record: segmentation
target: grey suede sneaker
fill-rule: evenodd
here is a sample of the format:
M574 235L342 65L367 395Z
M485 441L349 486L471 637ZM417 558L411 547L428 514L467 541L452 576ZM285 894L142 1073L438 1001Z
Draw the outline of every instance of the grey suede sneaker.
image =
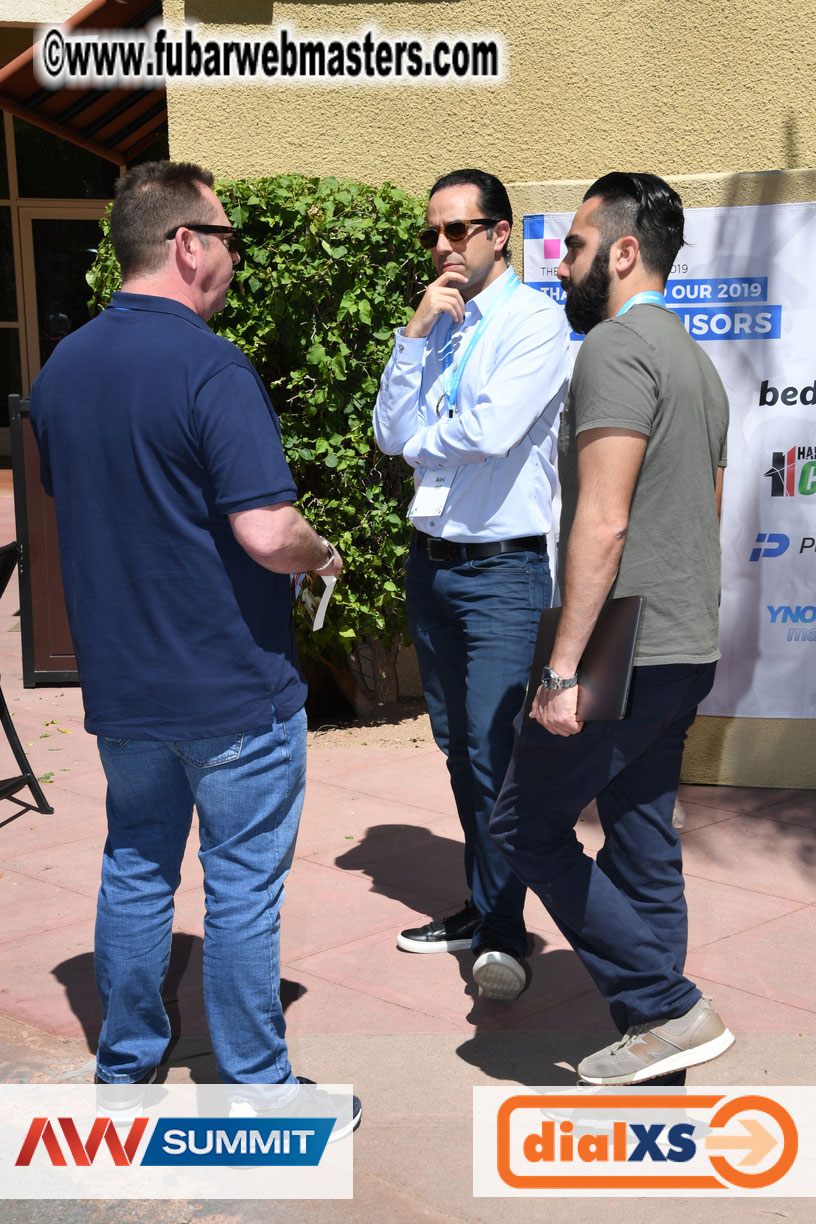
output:
M584 1059L578 1066L578 1073L585 1082L600 1085L633 1084L709 1061L725 1052L735 1040L707 998L700 998L686 1014L678 1018L662 1020L633 1027L619 1041Z

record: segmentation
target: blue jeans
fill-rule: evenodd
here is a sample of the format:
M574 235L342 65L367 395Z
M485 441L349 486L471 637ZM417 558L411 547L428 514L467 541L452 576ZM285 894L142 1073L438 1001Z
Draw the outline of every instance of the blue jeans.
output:
M303 709L287 721L260 729L208 739L169 743L98 738L98 746L107 781L108 838L105 847L96 922L95 971L104 1016L97 1057L99 1078L109 1083L135 1082L160 1063L170 1038L170 1024L160 994L169 963L175 892L195 804L198 813L206 905L204 945L204 988L206 1012L220 1080L225 1083L293 1083L285 1039L285 1024L279 998L279 914L284 895L284 882L292 863L305 785L306 716Z
M687 939L687 919L680 842L672 821L685 737L700 703L712 687L715 664L652 665L634 669L629 717L621 721L589 722L571 738L552 735L534 720L517 718L513 758L489 827L496 843L525 884L536 892L585 965L609 1005L614 1022L622 1033L634 1025L685 1014L701 996L698 988L683 974ZM580 811L595 797L605 841L595 860L585 854L574 830Z
M513 719L524 699L541 610L550 604L552 589L546 553L521 551L473 561L434 561L413 543L408 562L406 579L407 611L435 741L445 755L465 843L466 881L482 920L472 946L498 943L522 956L526 954L527 938L523 915L525 890L490 838L487 825L513 750Z

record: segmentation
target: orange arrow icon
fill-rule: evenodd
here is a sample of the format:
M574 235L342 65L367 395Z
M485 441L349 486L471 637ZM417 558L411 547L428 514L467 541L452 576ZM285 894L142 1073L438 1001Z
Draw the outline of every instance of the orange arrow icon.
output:
M705 1141L707 1150L747 1150L744 1158L739 1162L740 1166L756 1166L777 1146L779 1141L757 1120L750 1118L738 1120L746 1133L742 1135L709 1135Z

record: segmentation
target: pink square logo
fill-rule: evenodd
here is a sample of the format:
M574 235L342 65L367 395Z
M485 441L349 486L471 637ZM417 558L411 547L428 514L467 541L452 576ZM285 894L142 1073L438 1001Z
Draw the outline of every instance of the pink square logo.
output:
M550 260L560 260L562 240L559 238L543 238L543 254L545 259Z

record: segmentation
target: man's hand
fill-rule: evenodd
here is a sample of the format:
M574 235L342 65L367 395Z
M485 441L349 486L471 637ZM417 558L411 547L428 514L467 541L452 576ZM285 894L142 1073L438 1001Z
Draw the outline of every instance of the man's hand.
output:
M567 689L551 691L539 686L530 711L530 717L535 719L551 733L560 736L569 736L580 732L583 727L583 721L577 719L576 715L578 692L577 686Z
M334 577L339 577L343 567L343 560L336 546L332 545L333 551L333 556L330 564L322 568L313 567L313 572L317 572L321 576L325 578Z
M440 316L447 313L455 323L461 323L464 317L465 304L457 285L467 283L467 277L459 272L451 269L444 272L433 282L429 284L414 315L404 328L404 336L411 338L421 338L427 336Z

